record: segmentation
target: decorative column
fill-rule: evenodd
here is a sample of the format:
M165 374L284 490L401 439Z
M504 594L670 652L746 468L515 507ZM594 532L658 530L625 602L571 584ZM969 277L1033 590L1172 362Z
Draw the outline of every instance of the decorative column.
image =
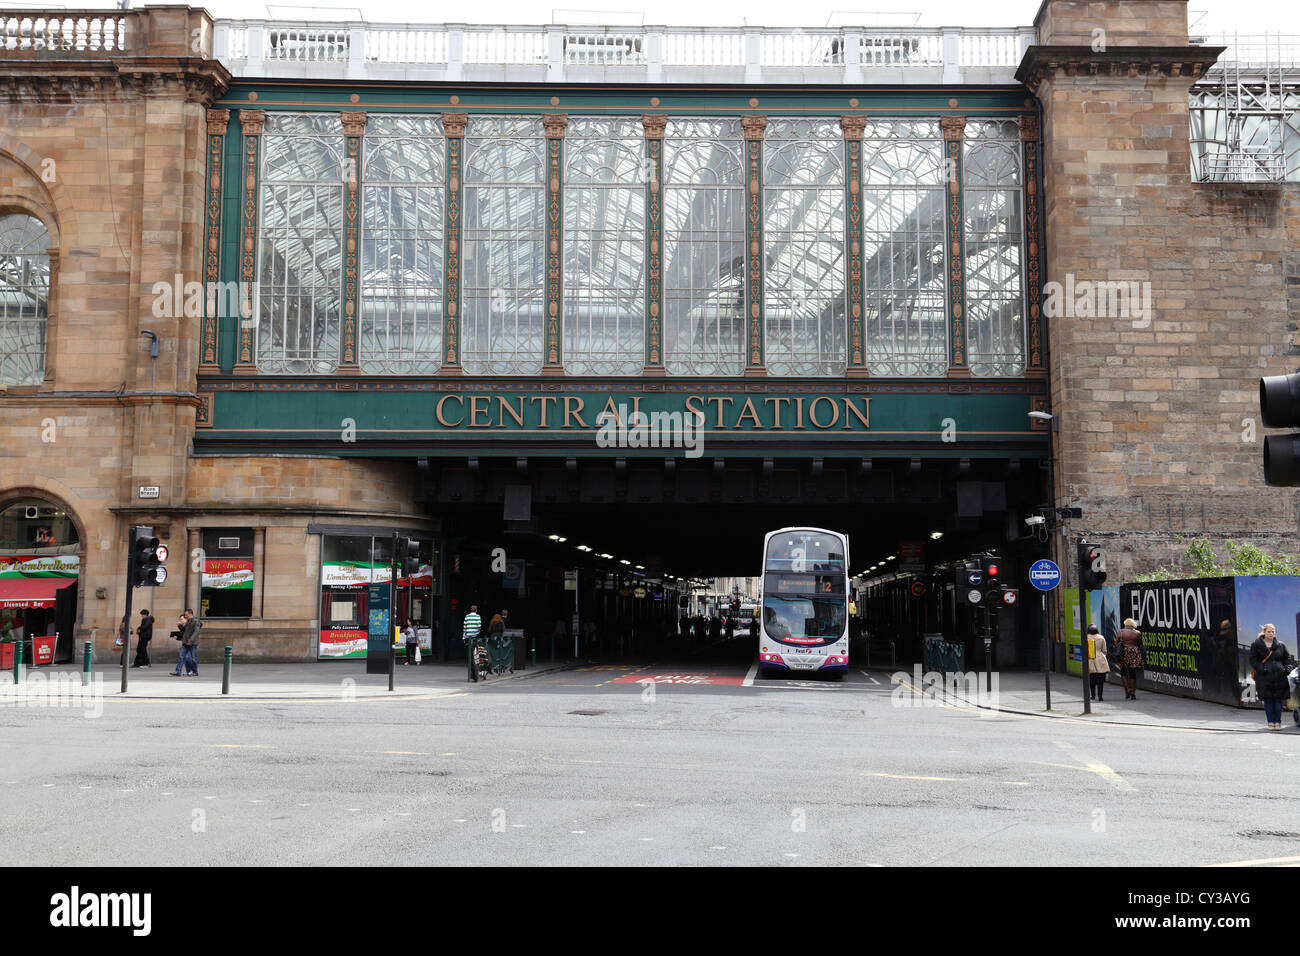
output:
M206 307L202 325L200 363L197 374L220 374L218 344L219 308L225 297L218 295L218 283L221 278L221 237L224 178L224 156L226 135L231 111L222 109L208 109L207 115L208 152L207 157L207 187L205 212L206 240L204 252L204 283Z
M562 343L562 175L563 139L568 120L567 114L543 114L542 118L546 139L547 185L546 208L546 275L544 357L542 372L543 376L560 376L564 375Z
M243 142L242 156L243 174L241 198L241 239L239 280L241 289L253 289L256 276L260 142L266 114L261 110L239 110ZM256 373L255 347L252 309L239 317L236 359L233 370L236 375ZM241 301L241 313L245 310Z
M746 141L747 187L746 239L748 255L748 267L746 277L747 358L744 374L748 377L765 377L763 311L764 279L762 164L762 141L768 117L760 115L742 116L741 123Z
M866 116L841 116L841 124L845 145L846 193L846 234L845 239L848 300L848 359L845 376L852 378L868 377L868 371L865 361L865 345L863 303L863 218L861 186L862 139L866 122Z
M1031 378L1045 378L1046 374L1042 302L1043 287L1042 272L1042 234L1041 193L1039 189L1040 123L1037 114L1019 116L1019 126L1023 157L1023 170L1024 238L1026 253L1026 281L1025 298L1028 317L1028 349L1025 376Z
M646 141L647 214L646 219L646 308L644 376L661 376L665 375L662 326L662 234L663 142L667 118L666 114L643 114L642 119Z
M445 206L444 302L443 359L439 374L445 376L457 376L463 374L459 346L460 335L462 191L462 171L463 147L468 113L442 113L442 122L446 145L447 168Z
M949 262L947 314L949 333L949 377L969 377L965 300L964 219L962 193L962 149L966 116L942 116L940 120L947 171L946 238Z
M364 111L342 111L340 115L344 132L345 154L345 202L342 305L343 319L338 374L360 374L358 335L358 324L360 312L359 265L359 224L362 144L367 115Z

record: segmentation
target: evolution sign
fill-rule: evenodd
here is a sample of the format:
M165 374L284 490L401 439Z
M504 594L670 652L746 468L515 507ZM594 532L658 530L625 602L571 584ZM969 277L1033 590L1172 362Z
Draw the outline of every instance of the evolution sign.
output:
M1018 453L1041 451L1044 434L1032 431L1027 414L1034 398L1026 389L1000 391L969 386L953 392L940 382L930 392L881 386L879 392L830 388L712 389L707 386L665 384L603 389L596 383L561 390L543 383L500 384L438 383L432 385L357 382L346 388L279 381L238 387L205 383L203 395L210 392L209 416L197 430L196 442L215 448L270 441L304 445L338 454L371 454L383 446L406 449L428 443L419 453L463 453L464 446L511 442L596 454L605 448L702 450L703 445L771 444L766 454L797 453L815 447L909 442L926 441L955 456L969 455L975 444L1013 445Z

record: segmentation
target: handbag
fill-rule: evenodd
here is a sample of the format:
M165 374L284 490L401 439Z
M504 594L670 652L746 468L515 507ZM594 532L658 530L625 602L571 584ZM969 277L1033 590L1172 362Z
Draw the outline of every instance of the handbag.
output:
M1261 665L1268 662L1276 648L1275 646L1272 650L1271 648L1267 656L1260 661ZM1258 682L1257 674L1255 669L1252 669L1251 674L1252 681Z
M415 650L415 663L420 664L422 659L421 654L421 649L419 644L417 644Z

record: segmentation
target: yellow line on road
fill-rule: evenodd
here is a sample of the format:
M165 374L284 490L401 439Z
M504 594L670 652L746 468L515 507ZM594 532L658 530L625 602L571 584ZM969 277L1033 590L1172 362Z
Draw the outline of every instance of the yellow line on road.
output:
M1099 775L1122 792L1136 792L1136 788L1127 783L1119 774L1107 765L1094 761L1084 755L1072 744L1062 741L1053 741L1059 748L1075 755L1084 762L1084 766L1071 768Z
M860 775L893 779L897 779L946 782L957 782L959 778L954 778L931 776L907 775L901 775L886 773L873 773L861 772Z

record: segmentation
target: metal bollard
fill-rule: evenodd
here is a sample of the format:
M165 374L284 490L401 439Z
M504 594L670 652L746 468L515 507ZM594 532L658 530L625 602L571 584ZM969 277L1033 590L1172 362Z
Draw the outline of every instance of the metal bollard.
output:
M224 657L222 687L222 695L228 695L230 691L230 683L233 655L233 646L226 646L224 649Z
M390 692L394 691L395 673L395 667L396 645L391 643L388 658L388 689Z
M536 666L536 636L534 635L531 639L530 650L531 662L531 666L535 668Z
M91 678L92 656L92 642L86 641L83 645L83 653L82 682L83 686L89 686Z
M14 644L13 673L13 684L20 684L22 680L24 644L22 640L16 640Z

